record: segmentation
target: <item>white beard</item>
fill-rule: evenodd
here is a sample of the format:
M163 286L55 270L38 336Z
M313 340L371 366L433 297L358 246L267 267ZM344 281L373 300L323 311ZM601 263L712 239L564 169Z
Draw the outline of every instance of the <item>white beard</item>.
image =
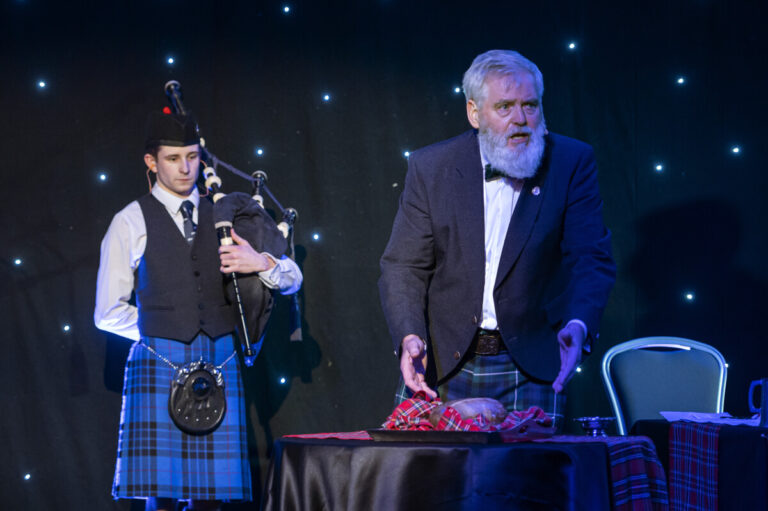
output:
M481 153L485 159L493 168L503 172L511 177L520 179L529 178L535 175L541 161L545 146L544 136L547 130L543 119L535 131L529 128L511 127L507 133L501 134L494 133L488 126L480 125L478 136ZM531 135L529 143L518 149L510 149L507 145L508 137L516 133L527 133Z

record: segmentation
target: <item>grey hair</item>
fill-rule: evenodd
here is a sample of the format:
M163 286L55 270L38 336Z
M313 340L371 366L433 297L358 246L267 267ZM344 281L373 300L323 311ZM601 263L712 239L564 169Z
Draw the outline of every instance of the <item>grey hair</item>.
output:
M516 51L508 50L490 50L476 57L464 75L462 85L467 101L472 100L480 107L487 95L487 86L485 82L488 75L493 73L503 75L513 74L520 71L526 71L532 75L538 98L542 98L544 89L542 73L536 65Z

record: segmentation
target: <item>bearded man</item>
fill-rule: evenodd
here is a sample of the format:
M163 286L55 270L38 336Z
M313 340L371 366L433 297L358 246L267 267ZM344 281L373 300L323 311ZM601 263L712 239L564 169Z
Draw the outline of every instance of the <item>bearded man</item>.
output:
M615 279L615 265L611 256L610 234L603 223L595 160L590 145L547 131L542 110L543 77L536 65L515 51L493 50L477 56L463 78L468 120L474 129L411 153L405 185L389 242L381 259L380 297L402 375L397 402L421 390L444 401L469 397L486 397L500 400L510 411L539 406L555 420L556 427L562 425L566 386L597 334L601 316Z

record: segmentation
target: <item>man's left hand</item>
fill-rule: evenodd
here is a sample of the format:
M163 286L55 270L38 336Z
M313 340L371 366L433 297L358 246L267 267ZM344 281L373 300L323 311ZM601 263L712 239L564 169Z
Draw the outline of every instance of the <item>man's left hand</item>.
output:
M246 273L259 272L268 270L275 266L275 262L270 258L252 248L248 241L238 235L233 229L231 232L232 237L236 244L221 246L219 249L221 264L220 271L223 273L233 273L231 272Z
M582 350L585 339L584 330L579 323L571 322L558 332L558 341L560 354L561 364L559 373L552 386L556 393L562 392L568 382L572 377L581 360Z

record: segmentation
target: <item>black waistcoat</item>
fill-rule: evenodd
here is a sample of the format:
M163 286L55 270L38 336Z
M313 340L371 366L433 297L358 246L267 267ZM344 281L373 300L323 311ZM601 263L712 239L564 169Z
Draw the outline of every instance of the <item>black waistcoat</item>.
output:
M219 270L218 242L213 221L212 205L208 200L201 198L198 211L198 226L193 245L189 245L163 205L149 193L138 200L144 217L147 233L146 249L137 269L134 282L138 312L138 326L142 336L162 337L190 343L200 330L212 338L234 331L235 326L234 310L225 299L223 276Z

